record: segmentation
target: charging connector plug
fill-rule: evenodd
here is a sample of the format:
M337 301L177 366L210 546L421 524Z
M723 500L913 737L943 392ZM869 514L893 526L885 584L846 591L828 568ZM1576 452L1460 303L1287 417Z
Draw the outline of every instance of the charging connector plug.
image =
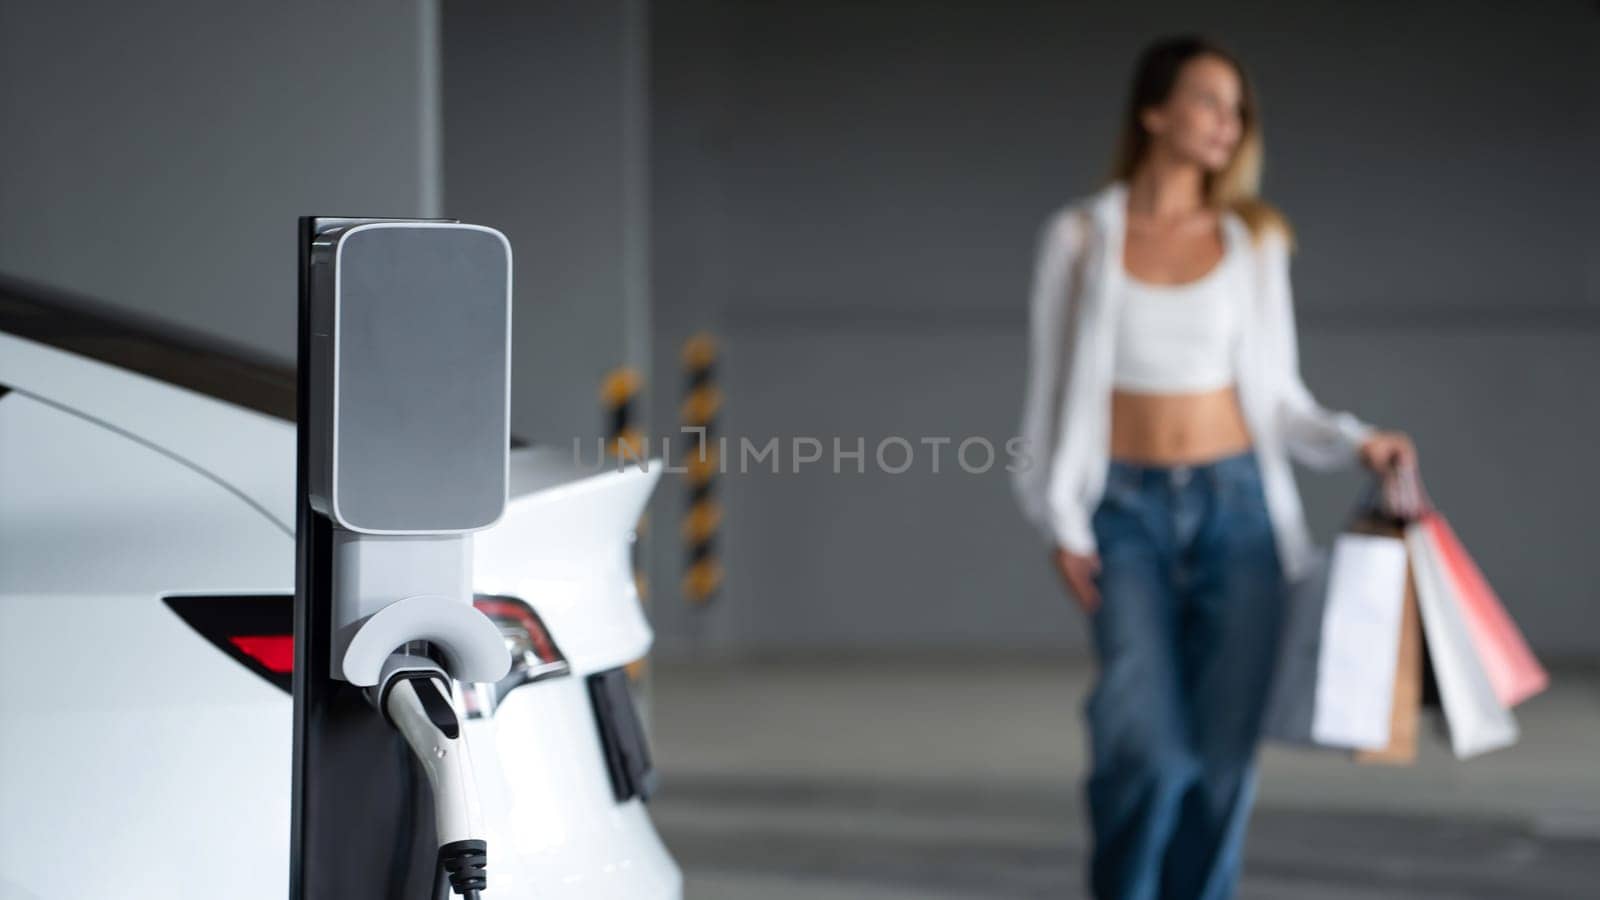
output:
M441 667L429 658L396 653L385 666L383 676L377 688L377 705L406 740L423 769L432 788L439 849L439 863L448 877L453 891L467 900L477 900L486 886L487 851L471 760L461 734L461 719L451 699L451 682Z

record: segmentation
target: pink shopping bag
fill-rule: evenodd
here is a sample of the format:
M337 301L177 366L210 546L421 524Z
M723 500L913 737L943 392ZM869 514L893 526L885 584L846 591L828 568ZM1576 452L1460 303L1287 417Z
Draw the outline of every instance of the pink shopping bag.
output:
M1428 538L1434 545L1446 577L1460 599L1472 642L1500 702L1509 709L1548 687L1548 674L1532 653L1520 631L1481 572L1442 515L1433 511L1424 517Z
M1453 751L1459 760L1516 744L1520 734L1513 712L1499 700L1467 623L1466 605L1451 582L1426 518L1407 525L1405 532L1429 662L1435 679Z

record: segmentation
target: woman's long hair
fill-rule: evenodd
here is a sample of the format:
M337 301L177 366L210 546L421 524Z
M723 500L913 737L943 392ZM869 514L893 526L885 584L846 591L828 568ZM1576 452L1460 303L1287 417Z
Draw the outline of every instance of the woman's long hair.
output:
M1232 158L1220 172L1206 174L1203 188L1207 205L1220 210L1230 210L1238 214L1256 238L1274 227L1290 237L1290 226L1281 214L1258 197L1263 151L1259 108L1253 85L1239 60L1229 50L1198 36L1183 36L1159 40L1146 48L1139 57L1112 168L1112 179L1129 181L1148 155L1153 138L1143 125L1141 113L1148 108L1161 105L1170 97L1182 68L1197 57L1210 56L1226 61L1237 73L1241 86L1240 120L1241 136Z

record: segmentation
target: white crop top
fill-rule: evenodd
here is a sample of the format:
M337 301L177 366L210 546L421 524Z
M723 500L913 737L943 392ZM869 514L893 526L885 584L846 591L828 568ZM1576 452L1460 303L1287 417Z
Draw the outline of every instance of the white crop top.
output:
M1139 281L1124 271L1120 287L1125 293L1120 302L1113 361L1113 388L1132 392L1170 394L1207 392L1234 384L1234 350L1239 332L1238 310L1241 295L1249 289L1244 267L1239 264L1237 242L1229 236L1223 257L1210 271L1196 281L1175 285L1156 285Z

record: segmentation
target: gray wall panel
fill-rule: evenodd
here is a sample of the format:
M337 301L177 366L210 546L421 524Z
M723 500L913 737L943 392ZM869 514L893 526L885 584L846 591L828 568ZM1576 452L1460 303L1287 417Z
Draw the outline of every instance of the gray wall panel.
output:
M1018 519L1004 472L971 475L958 468L953 445L944 448L941 474L931 474L931 451L918 447L917 466L903 475L832 473L827 462L776 475L766 471L725 478L731 499L725 629L715 634L731 647L794 648L970 645L990 648L1084 646L1081 620L1056 585L1039 538ZM1587 474L1591 449L1600 438L1600 424L1585 409L1595 333L1394 330L1381 335L1330 328L1304 341L1305 373L1327 403L1355 405L1379 422L1407 422L1426 455L1429 490L1542 651L1564 655L1593 652L1595 639L1585 624L1599 598L1583 571L1592 546L1591 512L1600 504L1600 481ZM740 330L731 339L730 434L840 436L848 449L862 436L870 449L885 436L986 436L998 447L1014 431L1021 380L1017 335L1000 332L937 334ZM1299 479L1315 531L1324 541L1336 531L1363 486L1361 474L1300 472ZM1557 440L1529 442L1528 433L1554 436L1551 409L1571 409ZM1485 418L1484 408L1501 410L1494 421Z
M648 287L645 267L648 233L644 207L647 180L645 55L647 39L645 5L637 0L550 0L534 3L505 0L467 0L445 4L443 17L446 210L452 216L496 226L510 238L516 257L512 427L530 438L568 446L575 435L590 441L604 428L597 390L606 372L622 364L644 366L648 355Z
M93 296L257 347L286 361L295 356L295 219L304 214L417 216L431 214L439 178L429 125L437 98L426 71L433 47L434 0L393 2L230 4L191 2L138 4L73 0L0 6L0 271Z

